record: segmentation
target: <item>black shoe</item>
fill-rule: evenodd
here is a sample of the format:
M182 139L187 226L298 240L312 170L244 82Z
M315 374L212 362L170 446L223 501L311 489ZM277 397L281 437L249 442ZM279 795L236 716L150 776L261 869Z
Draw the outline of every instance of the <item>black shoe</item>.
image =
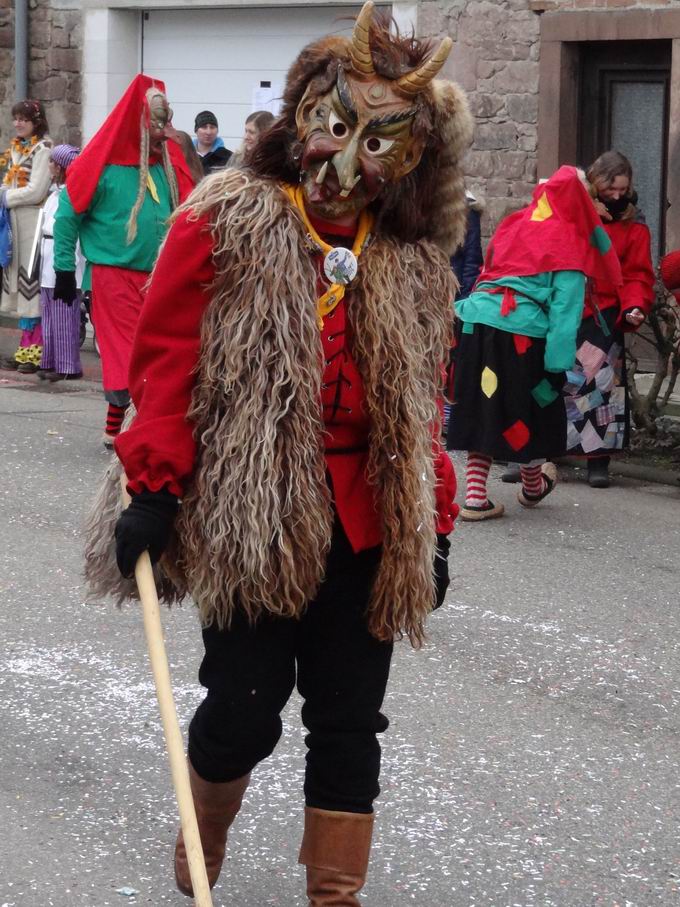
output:
M46 380L55 370L51 368L46 369L40 368L36 373L37 377L41 380Z
M26 362L18 365L17 372L24 374L34 374L39 371L39 367L37 364Z
M53 371L52 373L47 376L48 380L52 383L64 380L78 380L82 378L82 372L76 373L58 373Z
M609 457L599 457L588 459L587 463L588 473L588 482L591 488L608 488L610 485L610 481L608 469L609 463Z
M520 465L513 463L508 463L501 477L501 481L505 483L511 483L513 484L521 482L521 478Z

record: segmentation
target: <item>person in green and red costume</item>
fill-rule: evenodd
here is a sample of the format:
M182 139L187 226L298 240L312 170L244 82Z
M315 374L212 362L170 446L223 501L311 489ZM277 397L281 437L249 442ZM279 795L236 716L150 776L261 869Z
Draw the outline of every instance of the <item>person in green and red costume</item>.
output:
M54 234L56 284L54 296L68 302L76 299L75 250L78 238L91 270L93 298L92 315L102 361L103 384L108 407L104 444L110 448L119 430L129 401L128 372L133 339L144 296L144 288L165 235L171 211L185 199L195 184L180 148L175 142L166 143L166 129L172 117L162 81L139 74L70 169L55 219Z
M525 507L534 507L553 490L557 477L554 465L545 460L564 453L566 440L566 412L561 394L565 371L573 367L576 356L576 337L582 314L587 278L608 280L614 287L621 284L621 269L610 240L602 226L582 173L573 167L563 166L546 182L536 188L530 205L504 219L490 242L484 266L473 292L455 305L460 322L453 403L448 434L448 448L468 451L465 505L460 514L462 520L477 521L503 516L504 507L487 499L487 478L493 459L520 463L522 486L517 499Z

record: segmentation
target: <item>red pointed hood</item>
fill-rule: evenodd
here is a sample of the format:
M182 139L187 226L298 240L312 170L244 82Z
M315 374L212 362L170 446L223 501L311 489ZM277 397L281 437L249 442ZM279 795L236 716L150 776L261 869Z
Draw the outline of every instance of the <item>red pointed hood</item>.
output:
M593 278L605 279L617 286L622 283L620 264L591 199L575 168L563 165L548 181L537 186L530 205L504 219L497 229L489 245L483 270L477 282L492 281L511 276L525 276L557 270L578 270Z
M149 125L149 108L146 96L148 89L154 88L166 94L164 81L140 73L134 79L102 125L70 167L67 175L66 184L69 197L76 213L83 213L89 206L104 168L108 165L140 166L141 135L142 121ZM171 161L177 175L181 202L194 186L193 180L181 150L175 143L169 142L168 149Z

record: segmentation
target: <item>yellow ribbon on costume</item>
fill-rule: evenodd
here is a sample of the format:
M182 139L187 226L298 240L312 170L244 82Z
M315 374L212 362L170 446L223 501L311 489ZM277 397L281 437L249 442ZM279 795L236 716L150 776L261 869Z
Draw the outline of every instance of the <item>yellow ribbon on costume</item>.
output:
M302 187L285 184L282 187L301 215L309 236L326 256L334 247L324 241L319 235L311 223L304 206L304 196ZM344 284L332 283L324 294L317 299L317 316L319 328L323 328L323 320L339 303L344 297L346 288ZM373 224L373 215L365 209L360 215L355 239L351 251L358 260L370 234Z
M153 200L156 204L160 204L160 199L158 193L157 188L151 174L147 172L147 187L151 196Z

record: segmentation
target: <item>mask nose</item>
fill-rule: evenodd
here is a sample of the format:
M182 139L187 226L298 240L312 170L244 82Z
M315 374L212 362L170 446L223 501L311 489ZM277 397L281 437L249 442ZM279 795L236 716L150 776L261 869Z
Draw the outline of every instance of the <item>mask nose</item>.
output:
M360 138L360 133L358 129L344 148L336 153L332 158L332 162L336 170L340 186L341 194L349 194L360 179L358 151Z

